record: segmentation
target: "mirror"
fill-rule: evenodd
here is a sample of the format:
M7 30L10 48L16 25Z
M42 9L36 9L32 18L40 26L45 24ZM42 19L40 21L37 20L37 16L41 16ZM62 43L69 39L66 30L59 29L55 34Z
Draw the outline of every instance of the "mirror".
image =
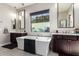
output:
M23 30L25 29L25 11L23 10L18 12L19 22L19 28Z
M59 28L70 28L74 27L74 4L72 3L58 3L57 9L58 7L57 12L58 20L58 24L57 22Z

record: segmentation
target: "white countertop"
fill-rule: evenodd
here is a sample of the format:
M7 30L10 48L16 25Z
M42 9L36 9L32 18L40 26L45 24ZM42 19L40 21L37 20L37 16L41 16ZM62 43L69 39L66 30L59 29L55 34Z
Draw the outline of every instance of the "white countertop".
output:
M9 33L25 33L27 32L19 31L9 31Z
M68 35L79 36L79 34L77 33L52 33L52 35Z

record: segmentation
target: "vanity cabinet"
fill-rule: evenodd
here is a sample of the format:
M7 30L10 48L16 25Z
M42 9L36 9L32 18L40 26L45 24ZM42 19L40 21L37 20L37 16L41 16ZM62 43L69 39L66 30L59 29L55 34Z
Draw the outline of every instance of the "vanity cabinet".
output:
M63 36L58 35L54 35L56 36L52 36L54 37L53 44L53 51L60 53L66 52L64 53L69 53L69 44L68 40L64 39L63 40Z
M73 55L79 55L79 40L77 41L71 41L70 44L70 53Z
M13 44L17 46L17 42L16 39L17 37L26 36L28 34L23 32L21 33L22 32L16 33L17 32L13 32L11 33L10 34L10 38L11 44Z
M53 35L53 51L63 55L79 55L79 36L65 35Z

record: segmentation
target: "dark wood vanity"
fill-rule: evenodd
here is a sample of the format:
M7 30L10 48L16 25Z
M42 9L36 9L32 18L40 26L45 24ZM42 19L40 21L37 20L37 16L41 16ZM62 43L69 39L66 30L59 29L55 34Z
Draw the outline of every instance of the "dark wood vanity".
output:
M53 35L52 41L53 43L52 48L53 46L53 51L59 53L59 55L78 55L79 57L79 35L78 34L76 35L62 35L64 34L60 35L55 35L57 34Z
M28 34L25 32L11 32L10 35L10 44L9 44L2 46L2 47L10 49L16 48L17 46L17 40L16 39L17 37L26 36Z
M28 33L20 32L12 32L14 33L10 33L10 40L11 44L13 44L17 46L17 43L16 39L17 37L26 36L27 34Z

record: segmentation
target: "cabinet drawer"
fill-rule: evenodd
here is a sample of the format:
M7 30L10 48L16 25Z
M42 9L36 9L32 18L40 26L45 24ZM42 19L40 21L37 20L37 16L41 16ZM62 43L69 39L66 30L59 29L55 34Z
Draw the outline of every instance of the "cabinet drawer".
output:
M70 53L73 55L79 55L79 40L77 41L71 41L69 47L70 45Z
M62 39L62 35L54 35L54 37L53 35L54 39Z
M77 40L77 36L63 36L63 39L68 40Z
M69 53L69 42L67 40L63 40L62 39L58 40L54 40L53 45L53 51L61 53L62 52Z

